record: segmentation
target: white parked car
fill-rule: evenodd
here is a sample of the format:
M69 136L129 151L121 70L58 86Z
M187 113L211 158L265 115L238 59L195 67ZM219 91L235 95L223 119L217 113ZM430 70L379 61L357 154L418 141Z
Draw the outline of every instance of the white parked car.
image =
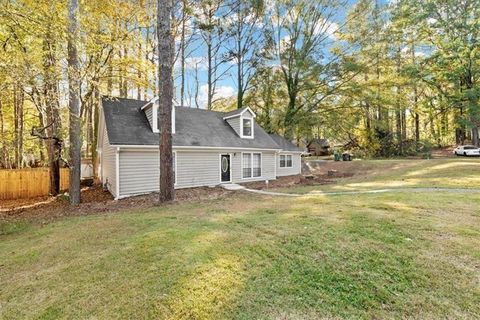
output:
M463 146L459 146L454 149L454 154L458 156L480 156L480 148L476 147L472 145L465 145Z

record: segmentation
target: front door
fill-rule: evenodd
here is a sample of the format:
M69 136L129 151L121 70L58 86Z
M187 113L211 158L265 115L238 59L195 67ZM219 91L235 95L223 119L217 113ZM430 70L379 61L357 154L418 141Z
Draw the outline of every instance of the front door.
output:
M230 155L228 154L224 154L222 155L221 156L220 166L221 174L221 182L230 182L231 180L231 176L230 159Z

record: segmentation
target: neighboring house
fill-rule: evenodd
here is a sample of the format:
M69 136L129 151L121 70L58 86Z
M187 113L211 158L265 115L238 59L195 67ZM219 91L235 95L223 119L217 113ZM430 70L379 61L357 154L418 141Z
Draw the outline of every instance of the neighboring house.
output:
M307 144L307 149L309 154L316 156L328 155L329 151L330 145L327 139L320 139L316 138L318 139L314 139Z
M273 180L280 176L301 174L301 155L303 151L278 135L269 135L256 123L253 111L247 107L227 113L184 107L174 107L172 111L172 133L175 189L205 186L214 186L225 183L239 183L253 181ZM158 191L160 166L158 150L159 136L157 99L150 102L138 100L118 98L103 98L99 118L98 142L97 147L100 159L99 174L102 182L116 199Z

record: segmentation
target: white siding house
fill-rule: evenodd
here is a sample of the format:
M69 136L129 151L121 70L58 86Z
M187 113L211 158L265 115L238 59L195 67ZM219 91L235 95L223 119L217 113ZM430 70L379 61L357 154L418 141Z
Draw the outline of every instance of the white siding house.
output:
M248 108L225 113L194 109L183 107L176 107L172 120L177 130L172 134L174 155L175 189L205 186L214 186L224 183L240 183L254 181L273 180L280 176L301 174L301 155L302 151L280 137L268 135L255 121L255 114ZM104 99L101 112L98 149L100 155L100 169L101 181L116 199L154 192L158 192L160 167L158 149L158 127L155 131L156 103L137 100L115 98L110 100ZM289 156L288 167L285 160L280 164L280 157Z
M276 166L277 164L276 174L278 177L282 176L286 176L298 174L301 170L301 154L297 153L281 152L277 154L277 161Z
M116 170L117 152L117 148L110 145L106 128L103 121L101 120L99 130L102 134L99 136L102 138L97 141L102 147L98 150L100 154L100 165L99 170L101 178L102 183L116 198L117 192L117 177ZM99 116L103 118L103 113L101 112Z

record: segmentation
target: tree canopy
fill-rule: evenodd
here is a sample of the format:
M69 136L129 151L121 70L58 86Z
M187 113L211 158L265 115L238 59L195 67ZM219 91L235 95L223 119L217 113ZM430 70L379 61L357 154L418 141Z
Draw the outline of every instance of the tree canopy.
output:
M398 156L421 152L426 148L471 142L478 145L479 108L480 6L476 0L400 0L387 2L376 0L359 0L354 2L343 0L184 0L175 2L171 33L175 39L174 95L176 102L188 107L227 110L249 105L257 114L259 123L269 132L282 134L302 146L315 137L328 138L337 146L352 149L369 156ZM68 59L69 21L67 0L8 0L0 2L0 168L48 165L63 165L69 162L69 88ZM96 158L97 121L101 96L116 96L147 100L156 94L158 60L156 31L155 27L157 2L152 0L100 0L80 2L77 49L82 151L82 157Z

